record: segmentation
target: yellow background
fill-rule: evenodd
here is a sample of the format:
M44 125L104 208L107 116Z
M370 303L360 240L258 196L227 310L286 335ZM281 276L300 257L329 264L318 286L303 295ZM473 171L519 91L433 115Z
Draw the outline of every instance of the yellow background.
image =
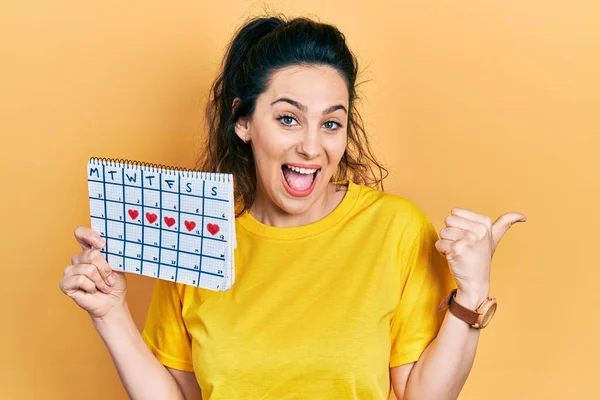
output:
M0 4L0 95L2 248L0 397L8 399L126 399L110 359L87 316L57 289L63 270L77 248L71 232L76 225L89 224L85 163L92 156L128 158L187 167L193 166L203 128L202 107L226 43L235 28L249 15L260 13L264 7L294 15L307 13L338 25L363 64L362 110L376 150L391 172L386 189L414 200L429 214L439 228L452 206L466 207L494 217L510 209L525 213L530 221L510 229L493 262L492 292L500 304L496 319L483 333L478 358L460 399L598 399L597 379L600 375L598 264L600 113L600 3L596 1L357 1L284 1L257 3L246 1L50 1L26 0ZM129 301L139 327L144 321L153 280L130 276Z

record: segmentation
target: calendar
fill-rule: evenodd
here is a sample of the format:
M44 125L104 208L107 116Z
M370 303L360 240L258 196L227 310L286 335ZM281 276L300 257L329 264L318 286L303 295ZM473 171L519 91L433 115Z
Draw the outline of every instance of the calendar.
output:
M232 175L189 170L125 160L91 158L87 166L91 227L105 239L105 247L101 250L111 269L218 291L229 290L235 281L234 252L236 245L234 204Z

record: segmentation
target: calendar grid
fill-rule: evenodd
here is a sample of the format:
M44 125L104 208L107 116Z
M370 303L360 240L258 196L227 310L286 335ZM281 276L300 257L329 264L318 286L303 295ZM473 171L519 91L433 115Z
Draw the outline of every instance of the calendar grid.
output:
M105 239L105 245L101 252L113 270L145 276L217 291L227 290L232 286L233 252L235 245L234 213L232 192L233 186L232 175L197 171L185 171L167 167L161 167L123 160L91 158L88 164L88 182L91 226Z
M163 231L162 227L162 223L160 223L159 226L159 236L158 263L158 268L157 275L160 279L161 275L160 273L161 269L161 259L162 241ZM159 199L160 203L159 216L159 221L162 221L163 218L162 213L162 173L159 173Z
M121 255L113 253L106 253L121 258L122 258L134 260L138 261L139 259L138 258L124 255ZM215 273L207 271L201 271L202 274L204 274L222 278L225 276L223 274ZM197 273L200 271L194 269L178 266L177 269L180 269Z
M141 240L142 244L141 249L141 253L140 272L143 276L143 270L145 257L144 256L144 252L146 245L144 237L145 230L144 213L144 208L142 207L142 219ZM144 177L143 170L141 170L141 198L142 205L143 207L145 203L144 202ZM124 179L123 181L123 185L125 183ZM124 188L125 190L125 185Z
M192 234L184 232L181 232L181 235L188 236L196 237L200 237L204 239L220 242L226 243L227 241L228 240L213 237L209 237L204 235L200 235ZM92 219L96 218L104 221L105 220L115 222L121 222L123 221L113 219L100 217L92 216ZM145 228L158 230L161 228L151 227L153 226L148 226ZM214 217L206 216L212 218ZM114 239L116 238L112 238L110 239ZM189 214L192 215L194 214Z
M212 219L228 222L228 219L217 216L210 215L206 215L206 217L208 217ZM157 207L148 205L144 205L144 208L156 210L160 210L160 207ZM126 206L139 206L139 204L127 202L124 202L125 207ZM122 204L123 202L107 199L109 200L105 200L109 203ZM193 216L196 216L196 214L184 212L181 212L181 214ZM94 199L94 197L89 197L90 199Z
M178 194L179 192L178 198L177 213L178 217L177 220L177 224L181 225L181 190L181 177L179 177L178 182ZM181 234L180 236L181 229L178 229L177 238L177 247L179 250L180 246L180 240ZM180 252L176 252L176 265L179 267L180 265L179 258ZM175 274L175 281L177 282L178 280L178 276L179 268L177 268L176 267ZM162 200L161 198L161 202L162 204Z
M105 165L103 165L103 196L104 216L106 217L108 216L107 211L107 204L106 197L107 199L106 190L106 182ZM108 222L109 221L105 220L105 227L104 231L105 235L105 250L108 254L109 249L108 246Z
M204 254L203 257L216 260L222 261L226 260L222 257L218 257ZM199 254L183 250L179 250L180 253L189 255L198 256ZM159 249L159 246L146 243L143 247L154 248ZM132 244L141 244L141 242L131 241L133 240L127 240L127 243ZM125 241L123 239L115 238L109 238L114 241L121 242Z
M229 202L230 201L226 199L212 198L208 198L213 201L225 202ZM190 194L186 194L186 196L191 197L201 198L204 196ZM97 180L89 179L89 182L95 182L100 183L107 184L107 182L105 182ZM161 191L161 189L147 188L146 189L146 190L155 191ZM125 185L123 186L137 188L137 186L133 185ZM119 185L121 184L117 184L108 182L109 185Z
M201 239L200 248L199 263L200 269L199 278L199 284L202 274L202 269L203 247L204 235L202 235ZM201 223L204 228L205 203L204 205L205 187L205 183L203 180L202 185L202 212Z
M123 184L122 188L123 210L123 255L127 254L126 250L127 244L127 215L125 202L126 200L125 190L125 186ZM124 183L124 169L121 170L122 174L122 183ZM125 262L123 262L123 268L125 271Z

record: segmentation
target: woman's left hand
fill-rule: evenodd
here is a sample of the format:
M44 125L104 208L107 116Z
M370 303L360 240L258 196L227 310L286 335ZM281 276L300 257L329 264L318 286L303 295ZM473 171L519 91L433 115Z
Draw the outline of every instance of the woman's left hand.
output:
M502 237L514 223L527 221L525 215L518 213L507 213L501 216L493 224L491 218L465 209L454 208L451 213L445 220L446 227L440 230L440 238L435 245L438 251L447 258L452 273L457 285L457 297L469 300L471 307L477 307L483 300L489 296L490 286L490 274L492 257Z

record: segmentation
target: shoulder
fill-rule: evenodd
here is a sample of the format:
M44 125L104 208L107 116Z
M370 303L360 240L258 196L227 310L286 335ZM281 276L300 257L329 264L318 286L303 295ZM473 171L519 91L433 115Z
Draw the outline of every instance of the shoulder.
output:
M363 212L374 213L384 218L392 220L397 223L400 222L404 225L419 228L428 220L426 213L413 201L403 196L383 191L363 185L357 185L360 189L360 194L357 201L357 212Z
M393 241L398 241L403 246L410 246L415 243L424 240L431 240L437 233L433 224L423 209L412 200L404 196L383 191L363 185L359 185L360 191L354 212L356 217L371 226L376 226L381 234Z
M405 254L419 244L428 248L437 240L437 232L432 222L424 210L412 200L404 196L383 191L360 184L360 193L355 211L355 219L362 221L362 227L369 227L368 231L372 233L374 227L382 239L396 245L399 252Z

